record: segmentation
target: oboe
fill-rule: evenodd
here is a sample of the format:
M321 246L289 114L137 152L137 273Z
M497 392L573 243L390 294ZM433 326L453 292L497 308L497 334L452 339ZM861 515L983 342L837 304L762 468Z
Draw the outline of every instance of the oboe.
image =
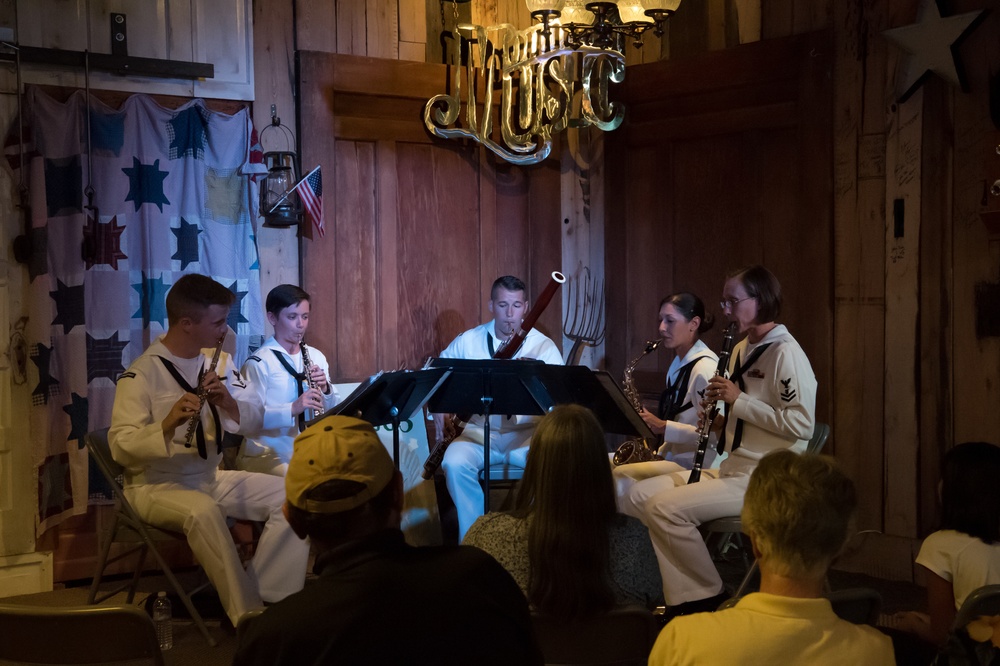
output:
M307 347L303 340L300 340L300 346L303 364L303 373L305 376L306 382L309 389L315 389L319 390L311 375L311 370L313 365L308 354ZM325 411L324 407L321 406L313 410L313 419L318 418L324 415Z
M208 396L208 392L201 383L204 375L200 375L197 393L199 404L196 412L189 420L185 437L185 447L190 448L200 420L201 413ZM218 341L209 367L208 372L214 372L217 366L222 350L225 334Z
M702 427L700 431L693 466L688 480L688 484L699 482L711 431L712 425L719 411L717 402L712 402L706 410L703 418ZM722 348L719 354L719 360L716 371L715 376L725 375L736 335L737 323L732 321L727 327L724 333L724 339Z

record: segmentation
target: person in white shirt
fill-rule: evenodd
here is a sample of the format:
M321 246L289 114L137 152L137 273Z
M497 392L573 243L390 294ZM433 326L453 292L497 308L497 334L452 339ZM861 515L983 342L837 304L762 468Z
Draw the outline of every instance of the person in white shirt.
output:
M309 546L295 536L282 513L284 486L280 478L242 471L221 470L223 431L242 433L260 427L262 406L227 354L220 351L234 294L207 276L192 274L179 278L165 298L170 328L123 372L117 384L109 438L113 458L125 467L125 492L143 520L162 529L184 533L195 556L218 593L229 620L234 627L243 614L268 602L278 601L303 588ZM244 568L226 522L227 518L267 521L250 563Z
M624 464L613 468L617 497L627 496L635 482L658 475L691 470L699 437L698 419L705 390L718 365L718 357L700 338L703 333L711 329L715 318L705 311L704 302L694 294L682 292L664 298L660 303L658 332L663 341L662 346L673 351L675 355L666 374L666 389L661 400L659 417L643 409L640 415L653 432L663 436L663 443L657 452L662 460ZM714 436L710 441L703 463L703 468L711 467L716 455ZM631 508L630 504L620 502L620 511Z
M1000 451L1000 447L986 442L966 442L952 447L942 459L940 491L941 517L940 529L928 535L922 544L915 562L926 570L927 613L908 611L896 614L897 626L901 631L913 634L929 645L928 655L945 644L957 613L969 595L982 586L1000 584Z
M293 441L311 419L339 403L339 394L329 381L329 365L323 352L311 345L305 346L304 339L309 325L310 295L296 285L282 284L269 291L265 303L267 318L275 333L244 363L243 372L264 407L262 428L248 434L237 460L238 469L284 476L293 451Z
M441 358L462 359L491 359L501 343L511 338L518 329L529 308L525 284L515 276L502 276L493 282L488 307L495 319L458 335L441 354ZM456 506L459 528L459 542L476 519L483 514L484 498L478 475L484 468L484 418L476 416L446 450L442 463L448 490ZM521 467L525 466L531 435L539 418L534 416L495 416L490 418L490 464L508 463ZM539 360L549 364L563 365L563 359L555 343L533 327L528 333L514 358ZM444 421L439 414L435 419L438 442L444 438Z

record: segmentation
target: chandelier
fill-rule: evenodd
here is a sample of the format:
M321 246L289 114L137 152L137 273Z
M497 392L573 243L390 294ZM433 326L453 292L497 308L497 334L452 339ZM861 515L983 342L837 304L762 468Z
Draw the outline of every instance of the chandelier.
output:
M462 47L450 50L450 91L430 98L424 106L424 124L433 135L448 139L472 139L507 161L516 164L535 164L545 159L551 152L553 135L570 127L580 128L592 126L606 132L619 128L624 116L624 108L609 98L609 85L623 82L627 41L641 48L643 34L651 29L660 37L666 20L675 12L682 0L619 0L615 2L588 2L584 0L525 0L535 25L520 31L510 23L491 26L459 24L457 28ZM468 53L464 64L461 53Z

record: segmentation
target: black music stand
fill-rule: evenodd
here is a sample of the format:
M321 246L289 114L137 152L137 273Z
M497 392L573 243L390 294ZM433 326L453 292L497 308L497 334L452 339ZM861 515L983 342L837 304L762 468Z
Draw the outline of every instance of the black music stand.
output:
M554 405L546 388L538 379L538 371L546 366L543 362L532 360L476 360L435 358L428 361L431 368L447 368L449 373L435 393L427 401L428 411L438 413L475 414L484 415L484 513L489 512L490 458L490 436L489 417L494 414L523 415L542 415Z
M562 366L546 365L538 371L538 378L548 389L554 404L578 404L589 408L595 415L606 433L654 440L656 436L638 414L622 390L608 372L594 371L585 366Z
M607 433L653 439L655 436L608 373L593 371L584 366L547 365L539 361L515 360L462 360L437 358L430 361L430 367L448 368L451 372L438 389L427 401L428 411L465 414L483 414L486 418L484 434L484 512L489 510L489 451L490 433L488 415L496 414L542 415L558 404L579 404L591 410Z
M373 375L363 382L345 399L319 417L308 422L308 428L313 426L329 416L338 415L352 416L370 422L373 426L392 425L393 441L393 456L396 469L400 468L399 443L399 426L401 421L420 409L449 373L444 367L417 371L397 371Z

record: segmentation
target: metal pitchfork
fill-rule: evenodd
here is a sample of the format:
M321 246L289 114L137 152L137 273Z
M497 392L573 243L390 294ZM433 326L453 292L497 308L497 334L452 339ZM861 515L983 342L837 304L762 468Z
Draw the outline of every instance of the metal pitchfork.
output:
M589 267L583 267L584 275L582 289L580 287L580 278L572 279L567 282L566 311L563 318L565 323L563 332L566 337L574 341L566 359L566 365L578 365L585 345L596 346L602 343L605 337L605 296L603 280L593 280ZM574 280L577 284L576 292L574 300Z

